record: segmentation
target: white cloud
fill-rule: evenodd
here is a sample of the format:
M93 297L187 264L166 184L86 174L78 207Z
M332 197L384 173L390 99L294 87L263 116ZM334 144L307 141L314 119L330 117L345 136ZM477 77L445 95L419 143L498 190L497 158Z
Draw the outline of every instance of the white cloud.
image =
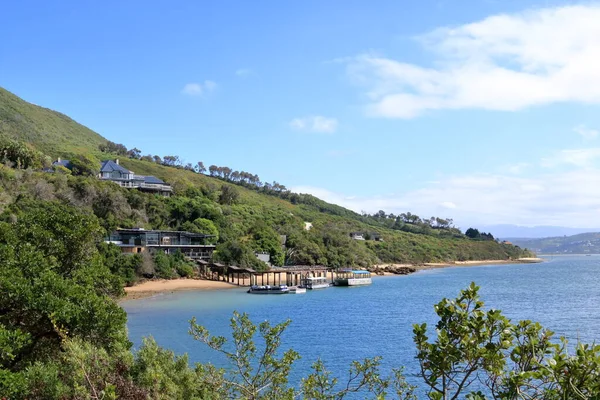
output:
M521 162L522 163L518 163L506 166L506 171L512 174L518 174L522 173L525 169L529 167L530 165L529 163Z
M545 158L541 160L541 166L548 168L564 165L569 165L579 167L591 167L598 158L600 158L600 148L585 148L581 149L567 149L559 151L553 156L549 158Z
M482 174L451 177L438 181L427 183L421 188L397 195L365 197L354 197L331 192L320 188L302 187L292 188L294 192L310 193L326 201L341 205L358 212L363 210L372 213L382 209L396 214L409 211L423 217L436 216L453 218L458 226L465 228L471 225L486 224L551 225L590 228L597 228L598 216L600 216L600 169L581 169L557 174L542 174L535 177L525 178L495 174Z
M307 116L309 117L295 118L289 122L289 126L293 129L300 131L312 132L319 133L334 133L338 127L338 123L337 119L333 118L329 118L322 116Z
M600 103L600 5L577 5L552 8L537 9L516 14L495 15L474 23L453 27L443 27L417 39L436 56L431 68L373 55L358 56L348 63L348 73L358 83L367 87L367 95L371 101L367 108L369 115L391 118L414 118L429 110L454 109L477 109L513 111L533 106L561 102Z
M443 202L439 204L441 207L449 209L453 209L457 208L456 204L452 202Z
M235 75L239 77L244 77L248 76L252 74L252 70L251 70L247 68L240 68L235 71Z
M598 130L592 129L589 128L584 125L579 125L572 129L580 135L585 139L590 140L596 138L599 134L600 133Z
M185 85L181 91L181 93L186 95L193 96L204 96L212 92L216 89L217 85L214 81L206 80L202 83L189 83Z

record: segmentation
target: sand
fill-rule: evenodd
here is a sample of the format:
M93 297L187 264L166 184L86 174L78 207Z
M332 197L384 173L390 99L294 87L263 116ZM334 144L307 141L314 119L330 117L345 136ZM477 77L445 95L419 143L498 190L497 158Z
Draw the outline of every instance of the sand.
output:
M160 280L146 281L135 286L125 288L126 295L122 300L130 300L151 297L161 293L166 293L183 290L219 290L236 288L238 286L228 283L220 281L193 279L175 279L171 280Z

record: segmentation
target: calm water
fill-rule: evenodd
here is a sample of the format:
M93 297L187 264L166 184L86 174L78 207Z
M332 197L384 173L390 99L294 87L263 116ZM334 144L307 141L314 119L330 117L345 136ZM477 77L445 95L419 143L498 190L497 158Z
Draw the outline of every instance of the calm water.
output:
M393 367L405 366L407 375L415 373L417 366L412 338L412 324L426 322L433 325L436 321L432 306L444 297L454 297L473 280L481 287L481 295L487 307L499 308L511 319L531 319L573 340L579 339L585 342L600 341L600 256L573 256L569 257L555 257L544 263L536 264L446 268L421 272L413 275L375 278L372 286L357 288L331 288L300 295L272 296L252 296L241 289L207 292L182 292L123 303L129 317L128 326L131 340L138 346L143 336L153 336L159 344L180 353L187 352L192 361L209 361L224 366L224 360L188 336L188 320L194 316L214 334L229 336L229 320L233 311L248 312L255 323L266 320L276 323L289 318L293 321L284 338L284 348L293 347L303 358L296 364L294 377L305 375L312 363L320 356L338 376L345 374L351 360L379 355L383 356L383 370L387 371Z

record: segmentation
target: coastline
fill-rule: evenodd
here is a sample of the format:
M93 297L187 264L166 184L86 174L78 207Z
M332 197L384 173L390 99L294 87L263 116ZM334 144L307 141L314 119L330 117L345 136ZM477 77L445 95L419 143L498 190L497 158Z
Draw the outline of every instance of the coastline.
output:
M523 258L512 260L484 260L462 261L458 261L443 263L404 264L383 264L375 265L368 270L373 273L380 276L405 275L425 270L444 268L472 266L515 264L538 263L544 262L544 258L534 257L529 258Z
M145 281L134 286L124 288L126 295L118 301L120 302L147 298L176 291L195 290L204 291L233 289L242 287L234 284L221 281L181 278L182 279L164 280L153 280ZM460 261L445 263L403 264L378 264L368 269L375 277L401 275L405 275L424 270L443 268L487 265L508 264L539 263L545 260L542 258L524 258L515 260L489 260L467 261ZM244 284L249 282L244 279Z

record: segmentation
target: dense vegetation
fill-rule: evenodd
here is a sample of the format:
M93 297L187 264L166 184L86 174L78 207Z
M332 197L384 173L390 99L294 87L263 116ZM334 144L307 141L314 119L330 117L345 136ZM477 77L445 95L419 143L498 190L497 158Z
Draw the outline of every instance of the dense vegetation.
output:
M211 336L206 329L190 320L190 333L196 340L225 355L232 365L227 370L201 363L191 366L186 355L178 356L147 339L138 351L132 354L125 330L126 315L115 301L122 291L121 279L112 269L111 257L100 240L102 229L96 216L56 201L27 201L3 216L8 219L0 229L0 399L202 399L343 399L356 392L362 397L416 399L416 388L408 384L399 370L381 371L379 357L353 362L345 379L336 378L322 360L315 360L312 371L299 382L289 382L290 372L300 355L292 349L281 351L282 337L290 321L273 326L266 321L254 326L248 316L235 313L231 321L232 340ZM414 339L423 387L429 399L576 399L594 399L600 397L600 345L577 344L575 353L569 353L566 340L554 341L552 332L531 321L511 322L497 310L486 310L478 295L478 288L473 284L453 300L444 299L434 307L439 318L432 341L428 336L431 331L423 324L414 326Z

